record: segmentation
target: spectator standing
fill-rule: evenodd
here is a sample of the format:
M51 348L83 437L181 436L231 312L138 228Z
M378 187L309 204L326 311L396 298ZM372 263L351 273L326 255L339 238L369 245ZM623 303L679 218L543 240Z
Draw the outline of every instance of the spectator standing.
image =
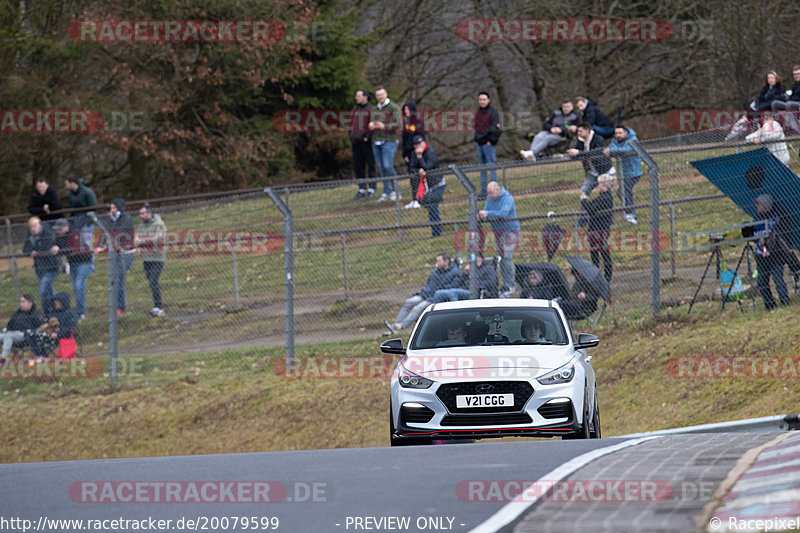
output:
M760 128L746 136L746 141L756 143L754 144L765 143L765 147L780 161L788 167L790 159L790 155L787 145L784 141L785 137L782 127L775 118L771 111L763 114L763 122Z
M796 111L800 110L800 64L793 66L792 71L794 82L791 91L791 95L783 101L776 99L771 102L771 109L774 111L780 111L784 110L791 111Z
M581 188L580 198L585 199L597 185L597 179L599 175L609 173L612 167L612 163L610 157L604 154L604 141L601 136L595 133L588 122L583 122L577 127L578 140L575 148L568 149L566 153L574 158L582 161L585 173L585 180Z
M484 209L478 212L478 219L482 221L488 220L490 222L497 246L497 250L501 258L500 270L502 275L503 285L499 295L502 298L507 298L515 292L513 253L519 238L520 225L517 217L514 198L509 192L495 181L488 183L487 190L487 197Z
M67 257L70 267L69 272L71 284L76 302L76 311L82 321L86 315L86 286L88 278L95 270L93 251L86 251L82 239L81 228L75 226L75 223L62 218L55 221L53 227L56 234L56 244L59 249L59 254Z
M476 145L479 163L483 165L496 164L496 146L502 133L501 121L498 111L492 106L488 92L483 91L478 94L479 107L476 113L474 128L475 132L474 139ZM481 188L479 195L479 200L485 199L487 192L488 176L486 171L482 170L480 174ZM491 172L492 177L491 181L497 181L497 172L494 168Z
M497 288L497 274L494 265L486 263L482 253L478 253L476 259L476 265L477 289L481 298L496 298L498 293ZM456 277L456 286L448 289L440 289L435 292L431 303L450 301L466 300L470 299L469 285L470 271L470 265L468 262L464 267L463 272Z
M624 218L628 222L635 225L639 223L636 216L633 188L640 181L642 173L642 164L641 159L634 150L631 143L638 140L636 131L619 123L614 130L614 138L604 152L606 156L613 156L621 159L622 171L622 185L618 192L618 196L623 200L623 204L626 208Z
M605 138L613 136L614 131L614 127L611 120L597 105L597 101L578 96L576 99L576 107L582 113L581 120L592 124L592 130ZM577 129L576 124L569 127L571 133L575 133Z
M442 252L435 257L435 265L421 291L406 299L393 323L386 321L384 322L389 330L386 334L396 333L413 325L427 306L429 306L436 290L456 287L457 277L460 273L458 266L451 262L450 257L447 253Z
M62 205L54 187L48 183L44 176L37 179L30 201L28 211L33 215L37 216L44 221L58 219L61 215L53 213L62 209Z
M134 237L134 224L130 215L125 210L126 204L123 198L115 198L110 205L109 214L104 217L105 232L96 250L96 254L108 251L119 255L114 268L117 286L117 315L126 315L126 295L125 276L135 258Z
M23 247L23 253L33 258L34 266L39 283L39 292L44 313L49 314L52 310L53 284L59 273L61 261L57 255L58 251L55 241L55 235L49 226L43 223L40 218L35 216L30 218L28 222L29 234Z
M791 240L792 229L790 220L787 214L778 207L770 194L761 194L754 200L760 220L764 222L763 227L754 232L754 237L761 237L755 242L756 254L756 263L758 271L757 285L767 310L773 310L776 305L769 283L771 277L774 282L779 298L782 305L789 305L790 301L786 284L783 275L783 265L795 263L793 253L788 244Z
M139 215L141 222L135 237L135 243L141 256L144 270L152 295L154 306L149 312L150 316L159 317L165 316L159 282L166 258L165 242L167 228L159 214L154 213L150 205L146 203L139 209Z
M372 149L374 158L380 168L381 177L385 178L397 176L392 163L397 149L398 137L403 123L399 106L390 100L385 87L377 87L375 93L377 103L372 114L373 119L369 124L369 128L373 132L372 141ZM400 198L395 188L394 180L385 179L383 183L383 192L377 201L381 202L388 200L394 201Z
M71 212L70 218L73 227L81 229L82 240L86 251L92 251L92 238L96 216L95 209L97 205L97 199L93 190L85 185L82 179L72 176L65 178L65 186L69 192L68 200L70 209L77 209Z
M420 136L425 140L424 121L417 111L415 102L408 100L402 108L403 120L402 147L402 156L407 166L408 172L410 173L411 201L404 206L406 209L417 208L421 207L416 197L419 181L419 176L411 171L410 163L414 148L413 139Z
M365 179L365 167L366 165L369 178L376 178L376 167L372 149L372 133L369 127L373 107L369 103L369 93L365 90L357 90L355 94L355 106L352 111L352 123L349 135L351 143L356 179L361 180ZM373 199L377 183L373 181L366 183L359 181L358 185L359 189L353 200Z
M442 202L446 186L445 177L440 173L429 174L429 172L439 168L438 158L433 148L429 146L422 136L418 135L413 138L413 149L409 165L409 170L412 175L416 175L418 188L413 192L417 201L428 210L429 221L433 223L441 222L438 205ZM431 225L432 238L441 237L442 230L440 224Z
M765 80L765 84L755 98L755 106L757 111L763 111L770 110L773 102L778 101L783 102L785 99L785 90L781 79L775 71L771 71L766 74Z
M581 122L578 116L574 111L573 103L569 100L564 100L561 105L560 109L555 110L548 120L544 123L543 130L536 134L533 139L529 150L521 150L520 152L523 158L535 161L542 151L551 146L555 146L563 142L568 138L570 126L577 125Z
M2 340L2 353L0 356L0 364L4 363L9 354L14 344L20 345L24 343L25 338L25 334L37 329L42 324L46 321L45 317L36 309L34 298L31 294L26 293L21 296L18 309L11 317L3 333L0 333L0 340Z
M613 222L613 197L611 190L616 180L615 176L604 174L598 178L598 195L592 200L587 197L581 199L581 209L588 213L588 240L592 263L599 268L600 264L600 258L602 257L605 278L610 282L612 277L613 271L612 261L608 242L610 227Z

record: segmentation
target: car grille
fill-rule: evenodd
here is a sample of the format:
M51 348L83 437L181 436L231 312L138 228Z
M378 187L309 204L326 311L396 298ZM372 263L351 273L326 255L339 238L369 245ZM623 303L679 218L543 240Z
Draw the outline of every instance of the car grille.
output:
M538 413L545 419L567 418L572 418L572 401L565 401L567 402L552 403L548 403L542 406L538 409Z
M401 409L401 417L404 422L409 423L428 423L434 415L434 411L425 406L415 407L403 405Z
M524 406L535 390L528 381L488 381L486 382L464 382L443 384L438 388L436 395L451 413L484 413L517 412L522 411ZM515 402L513 406L503 406L487 408L456 408L456 396L460 395L487 394L485 393L498 394L513 393ZM479 391L478 388L483 385L492 385L492 391Z
M531 417L526 413L511 413L509 414L490 414L484 415L480 414L466 415L448 415L443 418L440 426L476 426L526 424L532 422Z

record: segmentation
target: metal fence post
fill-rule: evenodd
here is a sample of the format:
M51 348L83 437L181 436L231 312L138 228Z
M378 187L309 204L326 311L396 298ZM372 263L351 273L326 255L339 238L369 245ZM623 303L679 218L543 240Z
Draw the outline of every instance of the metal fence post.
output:
M344 283L345 299L349 299L349 286L348 271L346 251L346 233L341 231L340 236L341 240L342 258L343 277Z
M238 277L238 270L236 249L236 245L235 241L232 241L231 246L232 259L233 275L234 286L235 304L235 309L238 310L240 309L240 297Z
M19 276L16 256L13 255L12 229L10 219L6 216L5 221L7 232L7 253L11 256L9 260L9 266L14 282L16 301L17 303L19 301L21 294L19 280Z
M648 165L650 200L651 262L651 285L650 296L651 312L653 316L659 314L660 310L660 251L659 230L659 171L658 166L637 140L630 143L637 155Z
M468 220L469 235L467 241L467 250L469 253L470 263L469 290L471 299L476 299L479 297L477 284L477 254L480 250L480 242L477 213L477 191L475 187L463 171L456 164L452 164L448 167L453 171L457 178L467 191L469 195Z
M280 197L270 188L266 188L265 191L284 216L284 254L285 284L285 304L286 318L285 322L286 332L286 342L285 355L287 372L290 367L294 365L294 285L293 228L293 218L290 210Z
M575 240L575 256L578 257L580 256L581 241L580 236L580 218L579 214L574 216Z
M403 232L401 228L402 224L402 213L400 195L397 186L397 179L392 180L393 185L393 189L396 197L395 202L396 216L398 228L398 239L401 243L403 240ZM414 199L415 191L412 191L412 200Z
M108 298L109 322L109 383L111 386L115 385L118 375L118 320L117 309L119 308L117 280L117 269L122 269L121 262L122 258L120 254L113 250L113 246L109 246L108 259L108 289L109 293Z
M675 207L673 202L670 202L670 236L671 258L671 274L674 278L676 275L676 256L675 239L676 235L675 228Z

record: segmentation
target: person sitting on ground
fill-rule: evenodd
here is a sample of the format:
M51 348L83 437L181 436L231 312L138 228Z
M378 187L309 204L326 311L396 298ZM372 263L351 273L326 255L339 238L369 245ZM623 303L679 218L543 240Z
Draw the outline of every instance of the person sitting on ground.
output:
M478 253L476 257L476 262L477 286L479 298L496 298L498 294L497 272L494 265L486 263L482 253ZM457 286L447 289L440 289L435 292L431 303L436 303L448 301L453 301L466 300L470 299L469 285L470 273L470 263L467 263L461 273L456 280Z
M69 338L73 338L75 330L78 325L78 317L74 309L70 308L71 302L68 292L60 292L55 295L53 300L54 310L51 314L51 318L54 317L58 319L59 327L57 335L58 339Z
M56 317L51 317L35 330L27 332L25 336L26 343L30 348L37 360L41 361L45 359L55 350L58 345L58 334L60 323Z
M784 141L785 137L783 130L779 122L775 118L772 112L766 112L763 116L763 123L759 129L747 135L745 140L756 144L765 143L765 147L779 160L785 165L789 166L790 156L787 145Z
M543 321L534 317L526 317L522 322L520 332L522 338L520 341L516 341L515 343L526 344L535 344L546 343L548 342L544 336L545 328Z
M771 103L771 107L772 111L796 111L800 110L800 64L793 66L792 70L794 81L791 91L791 94L783 101L775 99Z
M572 274L575 279L572 289L573 302L580 306L580 313L589 316L597 310L597 303L599 296L596 289L584 278L580 274L577 270L572 269Z
M570 126L577 125L581 122L574 110L573 103L567 99L562 102L560 109L555 110L551 116L543 125L543 130L536 134L533 139L529 150L521 150L520 153L524 159L535 161L542 151L551 146L555 146L566 140L568 137Z
M462 321L455 321L447 326L447 338L436 345L440 347L447 346L464 346L467 342L467 329Z
M786 100L784 87L780 76L774 71L769 71L766 75L765 80L765 84L755 98L755 107L757 111L766 111L771 109L773 100L782 102Z
M455 286L459 270L458 266L450 261L450 256L443 252L436 256L436 265L431 272L425 285L419 292L406 299L394 322L384 321L388 329L385 335L396 333L413 325L428 305L438 289L451 288Z
M37 329L42 324L46 322L45 317L36 308L34 298L30 293L26 293L21 296L18 309L11 317L3 333L0 333L0 340L2 340L2 353L0 356L0 364L2 364L9 355L11 350L14 345L24 345L25 337L26 332L31 332Z
M545 281L543 273L535 269L528 272L528 280L529 284L522 293L522 298L527 298L551 300L557 302L564 312L567 319L572 320L581 320L592 314L588 312L584 302L576 295L570 293L569 288L562 285L565 281L556 285L553 280Z
M598 176L602 174L610 174L613 166L610 157L604 154L604 141L600 135L596 134L592 129L592 125L587 122L582 122L577 129L578 140L575 148L568 149L566 153L575 159L582 161L585 173L585 180L581 188L580 195L581 199L588 196L596 186Z
M581 121L588 122L592 125L592 130L605 138L611 137L614 133L614 126L611 120L597 105L597 101L577 96L575 104L578 110L582 112ZM577 125L572 125L569 129L571 133L576 133L577 129Z

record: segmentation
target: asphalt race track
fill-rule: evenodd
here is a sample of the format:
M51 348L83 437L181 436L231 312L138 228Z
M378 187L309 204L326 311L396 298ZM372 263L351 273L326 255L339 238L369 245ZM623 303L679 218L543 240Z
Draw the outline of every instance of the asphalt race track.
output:
M774 439L776 434L683 435L646 439L608 439L581 441L504 442L413 447L349 449L18 464L0 465L0 531L21 531L24 525L40 531L265 531L298 532L391 531L626 531L692 531L692 521L736 462L749 449ZM539 480L559 481L553 471L565 473L572 482L559 500L509 504L527 485ZM616 480L611 492L587 492L589 479ZM636 480L638 495L619 487L623 480ZM56 524L52 520L81 519L83 524ZM656 498L647 488L658 487ZM1 520L19 519L15 524ZM641 480L655 480L644 486Z

